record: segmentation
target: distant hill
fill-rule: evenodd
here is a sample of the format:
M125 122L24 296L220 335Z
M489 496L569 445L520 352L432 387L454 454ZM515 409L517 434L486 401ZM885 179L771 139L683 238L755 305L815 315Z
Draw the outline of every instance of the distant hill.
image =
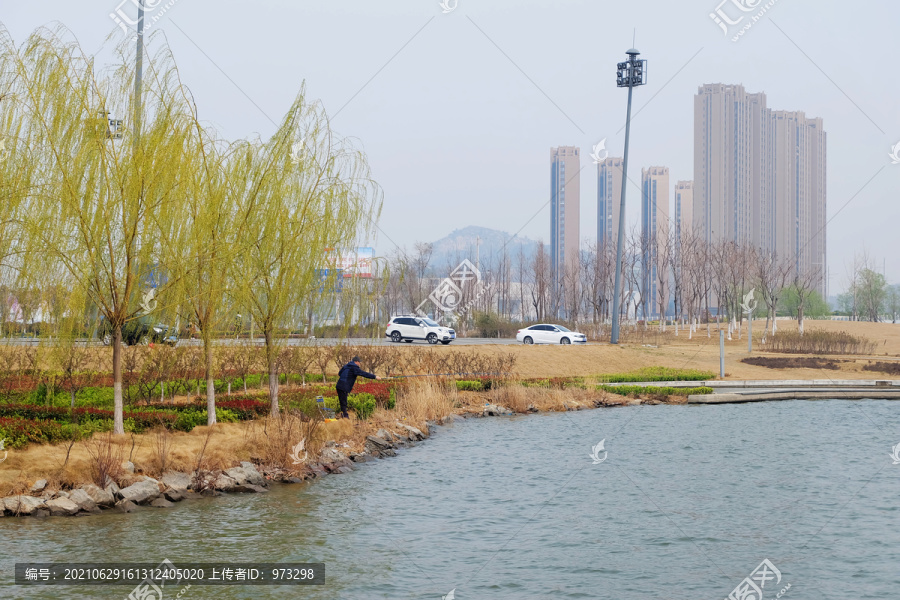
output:
M474 263L476 259L476 243L480 240L480 264L485 265L498 262L505 249L514 265L521 247L527 260L531 258L537 250L539 242L522 236L514 236L506 232L478 226L468 226L461 229L455 230L445 237L433 242L433 252L429 267L438 270L445 270L450 263L454 266L466 258Z

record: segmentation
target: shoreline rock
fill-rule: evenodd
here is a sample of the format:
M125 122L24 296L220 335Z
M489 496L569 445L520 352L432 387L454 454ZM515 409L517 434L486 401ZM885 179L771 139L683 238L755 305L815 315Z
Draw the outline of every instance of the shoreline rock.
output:
M172 508L178 502L197 499L229 493L268 493L270 481L288 484L304 482L331 474L345 474L356 470L356 464L396 455L396 448L413 446L429 437L430 432L398 421L394 424L399 432L380 429L375 436L366 436L364 453L344 453L338 448L348 448L345 444L326 444L317 462L308 463L298 470L289 471L278 467L257 465L246 461L223 471L192 473L169 471L157 479L137 474L126 466L121 481L124 487L108 477L104 489L91 482L70 490L52 490L45 479L37 480L30 488L31 493L40 495L21 494L0 499L0 516L82 516L107 512L129 513L150 508ZM462 421L463 417L451 416L441 420L440 424ZM439 423L429 422L429 427Z

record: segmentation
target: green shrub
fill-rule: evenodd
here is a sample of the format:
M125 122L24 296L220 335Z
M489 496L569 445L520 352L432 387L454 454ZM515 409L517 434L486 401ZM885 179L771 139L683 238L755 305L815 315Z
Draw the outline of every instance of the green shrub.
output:
M482 381L478 380L460 380L456 381L457 391L473 391L477 392L484 391L484 385Z
M226 409L219 408L217 407L215 411L216 413L216 418L217 422L226 423L232 423L239 422L241 419L233 411Z
M396 407L396 390L393 386L390 390L389 398L386 404L386 408L392 410Z
M181 431L189 432L193 430L193 428L199 425L205 425L207 422L207 410L198 410L187 410L179 412L178 416L174 425L174 429Z
M616 383L639 382L647 381L651 382L674 381L703 381L717 378L716 374L712 372L703 371L692 369L679 369L664 367L647 367L629 373L621 374L610 374L597 376L599 380L606 383Z
M354 410L359 420L366 420L374 413L376 406L376 399L372 394L364 393L352 394L348 397L348 406Z
M692 395L711 394L715 391L710 387L701 387L679 388L664 386L650 386L618 385L614 386L608 385L598 385L596 389L623 396L629 395L640 396L645 395L687 396Z
M335 396L328 396L324 397L324 406L334 411L335 415L340 414L340 406L339 399ZM348 399L348 406L349 404L349 397Z
M114 405L114 390L110 387L90 387L79 391L76 395L75 407L95 407L100 408L107 407L112 408Z
M522 380L521 385L525 387L551 388L550 379L530 379L528 380Z

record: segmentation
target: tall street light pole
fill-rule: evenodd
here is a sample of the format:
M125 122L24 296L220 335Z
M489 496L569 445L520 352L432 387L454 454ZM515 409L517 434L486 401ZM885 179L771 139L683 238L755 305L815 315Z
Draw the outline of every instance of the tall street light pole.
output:
M134 127L134 141L135 147L138 143L141 127L142 83L142 66L144 50L144 40L143 36L144 24L144 0L139 0L138 5L137 35L136 58L135 85L135 104Z
M617 87L628 87L628 97L623 166L622 183L618 229L615 279L612 315L611 344L617 344L619 339L619 319L621 296L622 259L625 230L625 221L628 155L633 87L646 84L647 61L636 59L640 52L633 48L626 52L628 60L617 64Z

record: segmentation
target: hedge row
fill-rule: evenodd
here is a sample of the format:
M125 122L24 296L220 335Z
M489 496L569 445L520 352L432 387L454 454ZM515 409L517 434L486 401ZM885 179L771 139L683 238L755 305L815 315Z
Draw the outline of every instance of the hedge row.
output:
M630 373L601 375L597 378L606 383L649 382L678 381L702 381L716 379L716 374L712 372L690 369L679 369L664 367L646 367Z
M53 421L58 423L81 424L90 421L96 421L113 420L114 412L109 410L93 408L78 408L72 409L56 407L49 407L26 404L5 404L0 406L0 417L7 417L16 418L28 421ZM170 411L149 410L147 411L125 411L123 417L133 422L136 431L142 431L160 425L173 428L179 416Z
M694 395L711 394L715 391L710 387L701 387L679 388L664 386L645 386L623 385L609 386L611 385L599 385L596 389L619 395L633 395L637 396L646 395L685 396Z

